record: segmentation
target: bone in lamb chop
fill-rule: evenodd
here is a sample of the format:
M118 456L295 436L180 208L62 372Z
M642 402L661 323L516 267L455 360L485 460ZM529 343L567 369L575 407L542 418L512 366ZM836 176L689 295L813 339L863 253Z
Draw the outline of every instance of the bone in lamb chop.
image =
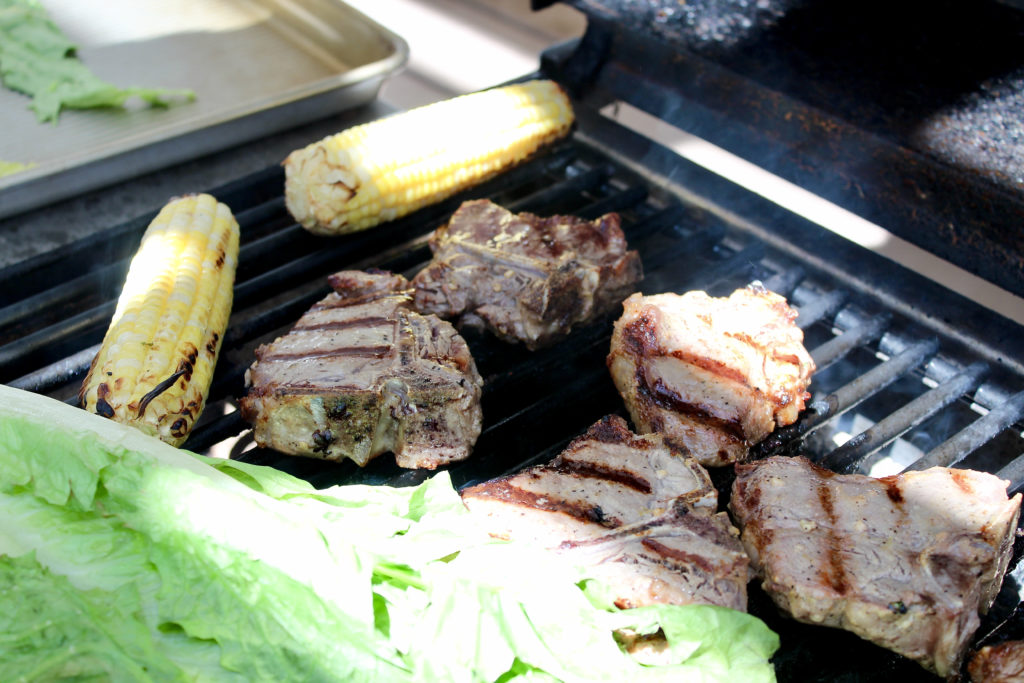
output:
M538 544L573 557L613 590L617 604L623 608L658 603L680 604L701 603L746 610L749 563L726 512L716 512L717 494L706 472L694 459L665 445L659 435L636 436L621 417L609 415L596 423L550 463L463 489L462 498L492 536Z
M1021 497L1007 498L1007 483L990 474L970 470L935 468L876 479L862 474L837 475L801 457L776 457L737 466L730 507L742 531L742 541L767 592L783 611L799 621L843 628L911 659L941 676L956 674L969 641L980 624L979 613L985 613L997 594L1011 556Z
M435 231L430 240L434 260L413 278L416 310L449 319L458 319L460 325L483 325L506 341L519 341L532 350L555 343L569 334L572 328L587 323L619 303L643 277L638 252L629 250L617 214L607 214L591 222L574 216L541 217L528 213L514 214L487 200L464 201L445 226Z
M328 278L334 291L311 308L286 335L256 349L256 360L245 374L249 394L240 400L243 416L253 425L256 444L290 454L333 460L351 459L362 467L375 456L392 451L400 467L433 469L440 465L467 458L482 428L480 401L482 381L466 343L448 322L412 310L409 282L397 274L342 271Z
M793 322L797 314L782 297L756 284L735 291L727 298L714 298L699 290L683 294L632 295L623 303L624 313L615 323L607 363L614 383L622 396L636 429L642 433L659 432L670 442L688 450L705 466L721 466L746 459L750 447L779 427L793 423L810 395L806 392L815 365L803 345L803 333Z

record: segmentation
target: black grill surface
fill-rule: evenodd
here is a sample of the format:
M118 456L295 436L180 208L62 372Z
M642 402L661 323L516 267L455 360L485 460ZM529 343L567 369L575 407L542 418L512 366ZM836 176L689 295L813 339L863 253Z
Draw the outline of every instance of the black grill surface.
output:
M377 267L412 276L430 258L425 238L466 198L487 197L511 209L594 217L608 211L620 211L630 245L640 251L646 273L644 293L701 289L720 297L755 280L786 295L800 312L798 320L819 370L812 379L813 399L799 421L760 444L754 454L800 453L840 471L888 472L926 464L954 465L1001 473L1016 491L1024 482L1022 427L1024 408L1024 329L692 165L591 112L581 110L579 131L568 141L476 190L377 229L339 238L318 238L297 227L283 206L281 169L271 168L209 191L233 208L243 231L234 309L208 405L185 448L281 468L321 487L346 483L409 485L423 480L429 473L399 470L387 454L366 467L289 457L255 447L235 407L255 346L285 332L310 305L327 293L326 275L342 269ZM130 259L152 214L0 271L0 381L75 403L78 388L108 324ZM470 459L449 469L459 487L550 459L591 424L608 413L626 414L604 366L614 312L554 347L533 353L468 330L464 332L484 379L484 430ZM842 631L796 624L779 616L767 597L752 583L750 609L783 637L775 665L781 681L854 681L933 680L919 666ZM1019 614L1019 546L999 600L982 625L977 644L1024 635L1024 621ZM723 491L729 484L730 470L712 473Z

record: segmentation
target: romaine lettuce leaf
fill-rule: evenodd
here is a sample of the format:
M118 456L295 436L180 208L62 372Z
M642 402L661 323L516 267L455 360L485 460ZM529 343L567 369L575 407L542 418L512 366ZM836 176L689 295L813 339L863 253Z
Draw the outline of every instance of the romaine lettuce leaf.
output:
M778 646L777 636L750 614L712 607L661 607L622 611L603 603L585 571L544 550L490 539L474 522L443 471L414 488L347 486L319 490L276 469L200 457L63 403L0 385L0 588L14 582L32 589L0 590L0 614L38 614L36 631L10 620L0 628L0 642L18 644L17 657L0 659L0 680L12 680L31 672L115 672L126 680L302 680L457 681L624 680L771 681L774 677L769 658ZM664 633L671 655L659 665L643 664L618 646L616 632Z
M74 55L75 47L49 17L44 8L36 0L0 0L0 80L7 88L32 96L31 107L40 121L56 121L62 108L120 107L134 97L152 106L166 106L176 99L194 100L195 95L193 91L144 88L121 88L101 80Z
M0 177L14 174L31 168L35 164L29 163L23 163L0 160Z

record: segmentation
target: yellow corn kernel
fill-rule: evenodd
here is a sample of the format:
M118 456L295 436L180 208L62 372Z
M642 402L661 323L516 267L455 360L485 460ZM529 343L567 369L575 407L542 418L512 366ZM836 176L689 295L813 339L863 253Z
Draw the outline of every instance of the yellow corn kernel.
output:
M131 264L109 328L79 393L81 404L87 410L137 428L177 447L183 443L202 411L232 307L234 280L239 250L239 227L229 208L206 193L173 199L164 207L148 227Z
M359 231L400 217L480 183L517 164L543 146L568 134L575 118L568 97L557 83L543 79L501 87L445 100L342 131L290 154L284 163L286 204L293 217L305 228L317 234L333 235Z

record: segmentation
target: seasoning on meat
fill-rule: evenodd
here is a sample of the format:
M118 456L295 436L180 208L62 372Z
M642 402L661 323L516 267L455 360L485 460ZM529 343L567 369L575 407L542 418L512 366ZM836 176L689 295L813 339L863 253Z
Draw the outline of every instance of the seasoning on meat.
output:
M396 274L342 271L328 278L334 291L310 309L287 335L257 349L256 360L245 374L250 393L240 401L244 417L253 424L256 443L284 453L333 460L351 459L362 467L373 457L391 450L400 467L433 469L448 462L466 459L480 432L482 421L480 401L482 381L466 343L447 322L411 310L408 280Z
M637 252L629 250L617 214L612 213L591 221L572 216L541 217L528 213L514 214L486 199L464 202L446 225L436 231L430 241L434 260L414 278L416 309L446 318L460 318L460 323L481 323L506 341L521 341L531 350L555 343L569 334L572 328L587 322L610 309L633 291L634 285L642 279L642 268Z
M1007 483L990 474L968 470L937 468L876 479L863 475L837 475L802 458L776 457L737 466L730 507L742 531L742 541L766 590L781 609L799 621L843 628L911 659L943 677L957 671L968 642L980 624L979 613L987 610L998 592L1011 555L1021 497L1006 498Z
M726 512L716 513L717 495L706 472L695 460L665 445L659 435L636 436L620 416L608 416L596 423L550 463L467 488L461 494L471 512L479 516L490 533L496 537L532 542L570 555L613 589L618 605L625 608L658 603L681 604L701 603L746 610L749 563Z
M793 322L797 314L782 297L756 284L735 291L727 298L714 298L699 290L680 295L671 293L644 296L635 293L624 302L624 312L614 326L608 365L613 381L624 400L635 427L640 433L657 432L673 443L688 450L705 466L720 466L746 459L749 447L779 427L793 423L804 406L814 364L803 344L803 333Z

